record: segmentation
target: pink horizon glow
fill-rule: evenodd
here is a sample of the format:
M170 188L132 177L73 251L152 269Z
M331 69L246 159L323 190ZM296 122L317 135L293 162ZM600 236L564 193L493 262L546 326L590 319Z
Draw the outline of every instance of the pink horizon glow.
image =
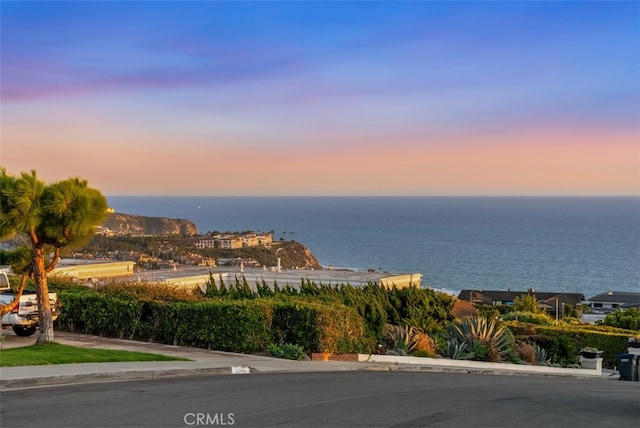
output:
M38 151L42 159L48 158L51 162L39 162L38 174L49 181L80 175L106 194L119 195L288 195L352 195L356 194L461 195L639 195L639 174L640 149L633 135L579 135L568 133L523 132L494 137L461 135L449 139L432 137L440 143L422 145L417 142L395 142L373 145L355 142L339 150L321 145L280 148L254 147L249 150L240 142L235 144L204 145L191 142L175 144L170 136L138 134L122 138L117 131L92 134L75 134L73 139L66 138L68 132L48 133L49 146L41 147L41 131L34 129L17 136L21 143L3 146L0 155L19 171L31 169L33 151ZM84 130L106 128L103 123L86 121L91 125ZM58 142L65 142L65 148L59 147Z

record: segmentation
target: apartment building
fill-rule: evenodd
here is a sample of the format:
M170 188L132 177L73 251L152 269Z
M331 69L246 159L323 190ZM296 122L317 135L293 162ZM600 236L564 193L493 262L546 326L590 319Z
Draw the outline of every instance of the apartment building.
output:
M201 249L210 248L216 248L216 240L214 239L202 239L198 241L195 244L196 247Z
M196 247L202 249L208 248L231 249L246 247L267 246L273 242L272 234L269 233L265 234L233 234L217 235L211 238L200 239L194 243Z

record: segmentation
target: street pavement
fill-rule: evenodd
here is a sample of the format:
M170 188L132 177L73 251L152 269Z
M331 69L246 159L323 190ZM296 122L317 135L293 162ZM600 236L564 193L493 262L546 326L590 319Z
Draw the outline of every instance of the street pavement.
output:
M187 427L199 425L232 425L236 427L408 428L427 427L497 428L560 427L603 427L621 428L640 426L640 385L636 382L611 382L598 379L577 379L569 377L497 376L469 373L450 373L367 371L272 373L233 376L229 375L190 376L110 382L88 383L1 391L0 396L0 425L4 428L63 428Z
M408 364L363 362L323 361L296 361L274 358L263 355L251 355L127 340L56 331L55 341L62 344L81 347L124 350L161 354L170 356L187 358L191 361L131 362L67 364L39 366L3 367L0 370L0 390L52 385L183 376L220 375L240 375L252 373L277 373L330 372L367 370L384 371L423 371L434 372L553 376L554 372L551 368L547 373L527 373L525 365L520 373L502 371L498 369L486 370L475 369L471 361L468 367L450 367ZM29 338L18 337L8 330L4 330L5 338L1 349L9 349L21 346L28 346L35 343L36 335ZM601 379L619 379L616 372L604 370ZM594 377L578 375L574 377Z

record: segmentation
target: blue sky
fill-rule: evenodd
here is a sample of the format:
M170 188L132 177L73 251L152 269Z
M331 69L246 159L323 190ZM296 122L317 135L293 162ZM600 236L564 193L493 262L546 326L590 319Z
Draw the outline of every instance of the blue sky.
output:
M120 2L1 2L2 141L0 163L12 171L35 169L50 180L78 174L109 194L639 194L639 6L637 2Z

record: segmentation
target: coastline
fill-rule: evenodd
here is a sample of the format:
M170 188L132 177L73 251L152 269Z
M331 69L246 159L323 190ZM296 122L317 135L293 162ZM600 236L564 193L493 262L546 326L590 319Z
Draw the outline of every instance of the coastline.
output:
M118 211L191 219L203 234L209 229L228 230L276 230L275 240L282 236L301 242L311 250L321 265L365 271L369 268L392 272L421 272L424 276L422 285L450 291L466 289L506 289L578 292L593 296L608 290L635 291L640 283L640 221L640 196L604 197L340 197L196 197L132 196L109 198L110 205Z

